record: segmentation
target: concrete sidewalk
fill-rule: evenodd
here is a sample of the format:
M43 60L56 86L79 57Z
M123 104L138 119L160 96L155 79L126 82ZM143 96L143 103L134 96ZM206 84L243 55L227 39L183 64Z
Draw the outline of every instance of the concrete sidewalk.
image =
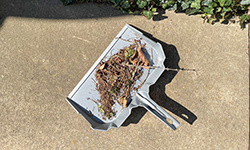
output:
M0 30L0 127L0 149L107 149L165 149L174 150L178 149L199 150L203 149L236 150L243 150L248 149L249 143L249 79L248 40L247 29L241 30L238 24L224 25L218 24L212 25L206 24L197 16L188 16L171 12L166 12L167 19L159 21L148 20L140 16L128 16L120 14L120 11L113 9L109 6L90 4L74 5L65 8L59 4L55 6L58 10L54 15L49 12L41 17L32 15L38 8L30 10L31 16L27 16L25 10L31 8L28 4L6 14L6 8L0 15L4 18ZM194 72L165 72L157 82L150 89L150 96L180 122L179 128L174 132L150 113L142 108L135 109L131 115L122 127L105 132L93 131L87 121L68 104L65 99L72 90L125 24L130 24L150 34L163 45L167 57L165 65L169 67L176 67L199 70L198 75ZM81 12L70 13L75 7L79 10L84 9L86 17L74 17ZM89 14L85 9L94 8L99 11L93 11ZM60 18L60 12L69 15ZM13 3L13 8L21 6ZM103 16L108 8L110 12ZM42 1L36 1L43 6ZM19 16L19 12L25 14ZM69 13L64 13L68 9ZM12 6L9 2L8 7Z

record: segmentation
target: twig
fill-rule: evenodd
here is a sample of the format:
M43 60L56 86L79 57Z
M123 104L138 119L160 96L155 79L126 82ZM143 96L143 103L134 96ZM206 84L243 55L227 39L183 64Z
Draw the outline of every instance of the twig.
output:
M138 89L140 89L147 79L149 75L149 69L145 79L143 81L137 88Z
M193 71L197 72L199 70L193 69L189 69L181 68L177 69L169 68L160 67L152 66L140 66L140 67L152 69L163 69L169 71L177 71L175 72L182 71ZM133 64L128 64L128 63L125 65L130 66L136 66Z
M115 39L120 39L124 41L129 42L134 44L134 42L124 39L120 37L116 37Z
M87 98L87 100L91 100L93 102L98 106L99 105L98 102L97 102L94 100L90 98Z
M133 80L134 77L136 72L139 65L139 61L138 61L135 69L133 73L132 74L131 80Z

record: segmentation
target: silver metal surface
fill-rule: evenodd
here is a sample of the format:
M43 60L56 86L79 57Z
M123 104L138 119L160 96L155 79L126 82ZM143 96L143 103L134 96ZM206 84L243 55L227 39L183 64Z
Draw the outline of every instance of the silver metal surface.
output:
M140 32L134 28L126 24L123 29L119 33L116 37L98 59L73 90L66 99L78 113L82 114L85 118L90 124L93 129L98 130L102 130L106 131L112 128L119 128L122 124L127 118L130 114L132 109L136 107L141 106L145 108L153 114L169 127L174 130L179 126L179 122L177 121L159 106L149 97L149 86L155 83L160 76L164 70L162 69L143 69L143 74L139 80L137 80L135 86L139 86L145 78L146 80L142 87L137 91L131 92L131 97L129 105L123 109L116 101L116 103L113 108L117 111L113 117L109 119L103 119L103 115L99 112L96 104L92 100L100 99L100 95L96 89L95 77L94 74L98 66L99 62L107 60L111 56L116 53L122 48L127 47L132 43L128 42L134 39L140 39L142 44L146 44L145 48L147 51L145 54L148 60L150 60L150 65L153 66L163 68L165 67L163 63L165 59L165 56L162 48L160 44L153 41L146 37ZM167 119L167 118L172 119L172 124Z

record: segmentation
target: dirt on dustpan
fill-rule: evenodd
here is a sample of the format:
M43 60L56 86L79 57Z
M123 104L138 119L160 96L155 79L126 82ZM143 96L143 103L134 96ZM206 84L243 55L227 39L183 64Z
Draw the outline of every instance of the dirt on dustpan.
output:
M113 107L116 101L125 109L128 99L129 101L131 91L137 90L142 86L146 79L139 86L135 87L135 81L139 79L143 73L143 68L149 69L150 64L144 54L145 48L145 44L142 45L140 40L134 40L129 47L124 48L119 50L116 54L112 55L108 60L100 62L95 74L96 80L97 81L96 85L96 89L99 93L101 98L94 102L98 105L98 111L103 114L103 118L105 121L107 117L109 119L114 116L115 116L116 112L112 107Z

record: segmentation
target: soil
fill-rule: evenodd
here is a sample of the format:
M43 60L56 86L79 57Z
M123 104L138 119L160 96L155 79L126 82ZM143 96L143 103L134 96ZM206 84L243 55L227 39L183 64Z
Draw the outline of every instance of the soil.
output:
M105 117L109 119L117 114L113 108L116 100L123 108L125 108L130 97L131 90L137 90L142 86L135 87L135 81L139 79L143 73L143 69L141 68L146 68L150 65L144 54L145 49L143 48L146 46L141 44L140 40L134 40L132 44L128 47L121 49L115 54L111 56L108 60L100 62L98 67L95 73L96 81L96 88L99 93L101 98L96 102L98 105L98 109Z

